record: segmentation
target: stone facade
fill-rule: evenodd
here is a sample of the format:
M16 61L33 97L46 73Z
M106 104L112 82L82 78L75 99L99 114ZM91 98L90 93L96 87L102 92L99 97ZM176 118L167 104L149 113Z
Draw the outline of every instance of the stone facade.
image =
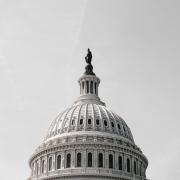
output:
M116 179L121 180L146 180L146 169L148 165L148 160L137 145L135 143L131 131L123 119L108 109L106 107L105 103L101 101L98 95L98 87L101 80L95 75L84 75L79 79L80 89L80 96L76 102L72 106L61 113L58 116L52 123L43 142L36 150L29 160L29 164L31 169L31 174L29 180L63 180L67 179L80 180L91 180L95 179L104 180Z

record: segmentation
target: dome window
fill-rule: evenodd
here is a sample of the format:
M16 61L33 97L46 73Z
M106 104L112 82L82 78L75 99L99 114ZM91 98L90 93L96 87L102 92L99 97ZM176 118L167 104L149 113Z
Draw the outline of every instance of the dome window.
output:
M78 153L77 156L77 167L81 167L81 161L82 157L81 159L81 153Z
M137 174L137 164L135 160L134 163L134 174Z
M100 124L99 119L96 119L96 124L99 125Z
M57 158L57 169L60 169L61 167L61 155L58 155Z
M104 168L103 167L103 154L101 153L99 153L98 158L98 167Z
M120 124L118 124L118 128L120 131L121 127L120 129Z
M92 153L88 153L88 167L92 167Z
M122 157L120 155L118 158L118 162L119 170L122 170Z
M49 160L49 165L48 168L49 166L48 170L51 171L52 169L52 157L50 157Z
M73 118L72 123L73 126L75 124L75 120Z
M114 128L114 123L112 121L111 124L112 128Z
M113 155L111 153L109 156L109 168L113 168Z
M90 84L90 93L93 94L93 81L91 81Z
M70 168L71 166L71 154L67 154L66 164L66 168Z
M88 119L88 124L91 125L91 119Z
M105 119L104 124L107 128L107 121Z
M124 126L123 127L124 132L126 132L126 130Z
M131 159L127 158L127 172L130 172L130 160Z
M80 125L84 124L83 123L83 119L80 119Z

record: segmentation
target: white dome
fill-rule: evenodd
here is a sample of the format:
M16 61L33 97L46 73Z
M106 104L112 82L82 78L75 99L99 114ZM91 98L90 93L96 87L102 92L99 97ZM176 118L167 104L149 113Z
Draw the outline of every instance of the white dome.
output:
M115 135L120 137L118 138L125 138L133 142L133 137L131 132L125 121L116 114L106 108L105 106L97 104L89 103L82 103L84 104L79 104L71 107L66 110L58 115L54 120L51 125L47 133L45 140L46 141L53 138L59 137L64 134L69 133L68 135L70 135L70 133L89 131L93 131L93 133L100 132L104 134Z
M92 56L89 50L89 54L86 59L87 64L85 74L79 79L80 89L80 96L71 107L59 114L52 123L47 133L43 142L36 150L29 160L29 164L31 169L31 175L29 180L98 180L121 180L119 179L128 180L146 180L146 169L148 165L148 161L140 149L135 143L130 129L122 118L108 109L106 107L105 103L101 101L98 95L98 88L100 80L93 72L93 68L90 61Z

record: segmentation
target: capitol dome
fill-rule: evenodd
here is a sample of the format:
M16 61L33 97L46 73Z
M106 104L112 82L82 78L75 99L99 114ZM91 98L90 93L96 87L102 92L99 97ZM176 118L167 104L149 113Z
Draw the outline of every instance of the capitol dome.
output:
M80 91L80 95L73 105L62 112L53 120L42 143L31 157L29 163L31 170L31 175L29 180L67 180L71 179L76 180L105 180L115 179L122 180L146 180L146 169L148 165L148 160L137 145L135 143L130 129L121 117L107 108L104 102L101 101L98 95L98 87L100 83L100 79L95 75L91 61L92 55L89 49L86 58L87 65L84 75L79 79Z

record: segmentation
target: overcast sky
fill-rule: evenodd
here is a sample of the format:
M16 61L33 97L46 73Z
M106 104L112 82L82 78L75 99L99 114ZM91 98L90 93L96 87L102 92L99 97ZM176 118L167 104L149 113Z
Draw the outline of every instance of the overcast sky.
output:
M131 129L136 143L142 150L149 160L149 165L147 171L147 177L152 180L179 180L180 174L180 116L179 112L180 102L180 1L165 1L135 0L130 1L112 0L15 0L0 0L0 128L0 153L1 157L0 164L0 180L23 180L30 176L28 161L30 156L42 141L51 122L57 114L71 105L79 95L79 87L77 80L84 72L85 62L84 58L88 47L92 50L94 71L101 80L99 94L101 99L106 102L107 107L121 116L127 123Z

